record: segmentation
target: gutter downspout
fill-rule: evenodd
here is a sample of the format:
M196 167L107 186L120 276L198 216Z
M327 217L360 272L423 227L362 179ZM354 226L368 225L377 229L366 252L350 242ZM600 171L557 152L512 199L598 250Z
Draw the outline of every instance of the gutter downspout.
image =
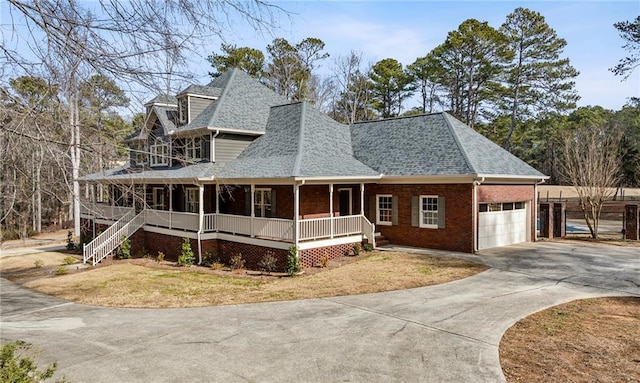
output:
M474 253L477 253L479 250L478 225L479 213L479 209L477 193L477 187L485 181L485 177L481 177L481 179L477 179L473 181L473 197L472 195L473 201L472 200L473 208L473 241Z
M538 185L539 185L545 182L544 178L534 184L534 198L533 202L534 206L532 206L533 215L533 219L534 231L533 241L537 243L538 237L538 230L537 226L538 220Z

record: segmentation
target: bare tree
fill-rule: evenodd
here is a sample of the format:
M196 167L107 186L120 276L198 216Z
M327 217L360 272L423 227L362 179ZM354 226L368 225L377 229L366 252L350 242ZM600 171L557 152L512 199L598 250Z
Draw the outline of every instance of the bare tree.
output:
M333 63L332 69L337 86L336 90L340 93L337 96L332 117L342 122L350 124L367 119L373 112L370 108L370 91L367 74L371 69L371 64L365 65L362 52L351 51L348 56L337 56Z
M3 75L0 83L11 76L30 75L44 76L61 84L63 112L66 122L50 128L66 132L68 158L66 165L70 170L67 180L73 208L75 234L79 236L79 187L78 180L83 150L79 106L79 87L81 83L96 74L115 79L121 84L129 84L132 91L138 86L169 93L176 79L192 77L185 69L201 44L215 36L224 41L224 35L233 30L232 24L242 20L258 31L271 30L275 25L275 13L281 13L282 9L259 0L220 0L212 1L178 0L153 1L149 0L132 0L125 3L117 0L99 0L95 2L80 2L73 0L8 0L8 15L12 22L10 28L0 28L0 70ZM35 141L42 141L44 137L35 136Z
M601 211L604 204L613 194L618 183L620 166L619 155L619 147L622 135L620 130L615 128L587 127L583 126L569 132L564 136L562 149L563 157L560 167L560 174L576 189L579 199L579 204L593 239L597 239L599 222Z

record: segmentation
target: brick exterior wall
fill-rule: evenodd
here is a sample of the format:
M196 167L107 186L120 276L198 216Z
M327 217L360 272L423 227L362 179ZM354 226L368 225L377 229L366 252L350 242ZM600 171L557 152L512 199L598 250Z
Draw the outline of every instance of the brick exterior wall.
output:
M329 217L329 185L304 185L300 187L300 219L316 218ZM260 185L256 188L267 188L275 191L276 210L272 213L274 218L293 219L294 213L294 193L292 185ZM250 185L237 185L232 188L229 194L223 194L220 210L221 213L240 215L248 215L247 199L248 195L247 191ZM346 184L334 184L334 190L333 203L335 216L340 216L340 189L351 189L352 214L359 214L360 210L360 185Z
M132 240L132 254L139 254L144 249L150 256L155 257L157 256L158 252L163 252L165 256L165 260L172 261L177 261L178 257L182 250L183 237L173 236L140 230L139 230L143 235L144 240L136 241L135 246ZM196 256L196 260L197 262L198 247L198 243L196 239L190 239L191 248ZM138 246L143 246L142 248Z
M421 185L377 185L365 186L365 197L369 204L369 208L364 210L370 222L376 222L375 212L376 194L389 194L398 197L398 225L376 225L376 231L381 233L391 244L465 252L473 252L474 248L473 239L473 227L472 200L473 188L471 184ZM436 195L445 197L445 228L439 228L435 229L415 227L411 225L412 196Z
M223 263L228 264L232 256L239 254L241 254L245 262L245 268L253 270L259 270L259 264L266 254L269 253L276 258L276 271L282 272L286 270L287 264L287 250L281 249L268 248L260 246L233 242L228 241L218 240L218 255Z
M534 195L534 185L479 185L477 189L478 203L499 203L510 202L533 201Z

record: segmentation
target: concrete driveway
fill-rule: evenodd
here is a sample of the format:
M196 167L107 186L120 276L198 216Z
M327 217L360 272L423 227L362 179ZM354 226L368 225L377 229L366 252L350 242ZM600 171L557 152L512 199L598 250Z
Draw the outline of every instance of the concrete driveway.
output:
M377 294L284 302L188 309L117 309L82 306L32 292L1 279L1 342L22 339L43 349L42 361L58 361L59 371L74 382L384 382L504 382L499 362L498 347L502 334L517 320L541 309L579 298L616 295L640 295L640 248L577 245L568 243L542 242L486 251L478 256L440 252L444 256L455 256L482 261L493 268L473 277L443 285Z

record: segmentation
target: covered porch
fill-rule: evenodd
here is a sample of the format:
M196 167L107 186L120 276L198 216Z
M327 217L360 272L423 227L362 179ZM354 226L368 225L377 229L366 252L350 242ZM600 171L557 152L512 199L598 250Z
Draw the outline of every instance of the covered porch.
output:
M267 183L247 183L233 185L219 184L149 184L129 186L108 184L108 192L99 203L96 197L98 185L88 185L87 199L82 206L82 217L103 224L114 223L129 213L139 213L144 222L145 230L164 229L180 236L180 232L194 233L203 238L214 238L216 233L286 243L296 246L316 241L323 241L358 236L374 244L374 225L368 221L364 214L364 183L330 183L326 184L297 182L290 185Z

